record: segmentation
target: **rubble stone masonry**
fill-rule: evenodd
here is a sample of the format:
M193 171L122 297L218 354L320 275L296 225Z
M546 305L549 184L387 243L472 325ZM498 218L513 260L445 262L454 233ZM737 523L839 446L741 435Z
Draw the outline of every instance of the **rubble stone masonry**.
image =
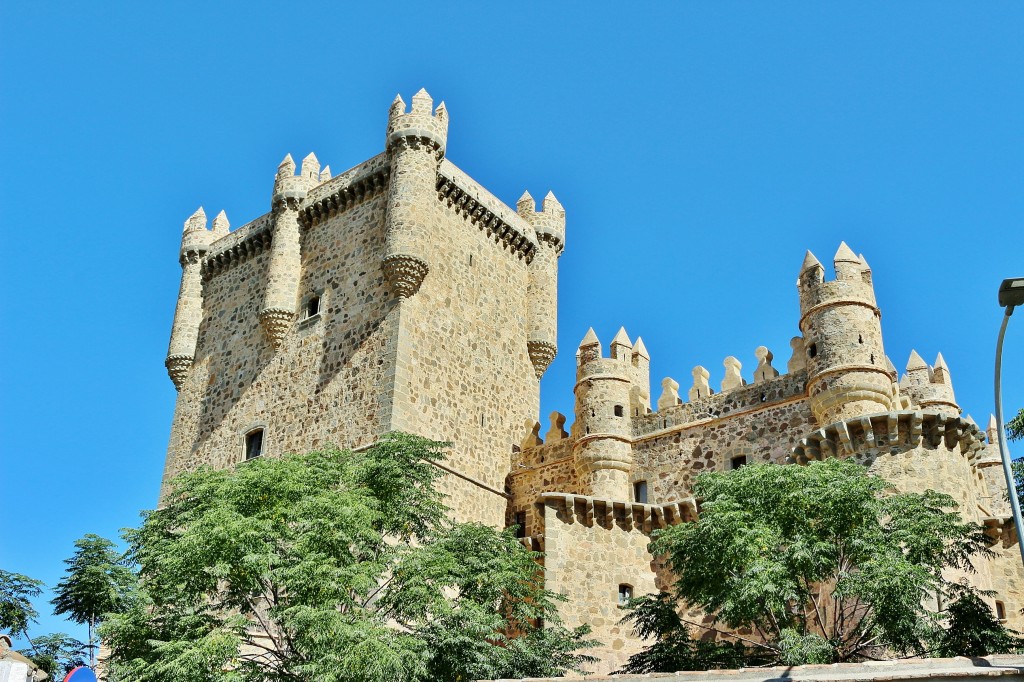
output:
M202 208L186 220L179 257L183 273L165 366L178 391L163 481L200 466L233 467L249 455L272 456L326 446L361 447L396 429L452 443L441 484L455 519L521 527L524 543L542 551L547 587L566 595L566 624L590 623L601 645L596 673L612 672L643 645L620 623L620 589L639 595L669 586L671 577L647 548L654 529L698 518L692 485L699 474L756 463L798 465L828 457L851 457L905 491L939 490L953 496L965 517L984 526L995 555L961 577L994 594L1010 626L1023 629L1024 581L991 422L985 432L959 412L948 367L940 354L932 366L913 352L902 377L886 354L871 268L844 243L834 258L834 279L809 251L800 267L789 362L777 369L770 349L758 347L746 374L740 358L726 357L720 382L703 366L693 367L690 387L666 376L656 401L651 394L647 346L621 329L606 353L592 329L577 348L574 421L554 412L545 432L540 423L539 382L557 350L557 265L565 244L565 210L550 192L539 205L526 193L511 209L447 159L448 110L421 90L408 107L399 96L389 111L383 152L335 177L310 153L297 169L288 155L273 175L269 212L232 231L222 211L208 230Z

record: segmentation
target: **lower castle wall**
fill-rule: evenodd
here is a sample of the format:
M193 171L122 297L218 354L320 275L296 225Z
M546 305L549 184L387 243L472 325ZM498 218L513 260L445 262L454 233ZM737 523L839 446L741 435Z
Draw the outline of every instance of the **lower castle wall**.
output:
M648 533L632 524L616 521L607 528L592 520L580 519L573 509L552 501L547 501L539 506L543 517L545 559L544 564L546 588L566 596L568 600L560 609L564 624L571 628L587 623L592 627L591 637L603 645L587 652L601 659L590 672L605 674L620 669L630 656L643 648L642 642L632 634L631 625L618 623L626 612L618 605L619 584L632 585L634 597L667 588L667 583L656 571L655 562L647 550L650 539Z

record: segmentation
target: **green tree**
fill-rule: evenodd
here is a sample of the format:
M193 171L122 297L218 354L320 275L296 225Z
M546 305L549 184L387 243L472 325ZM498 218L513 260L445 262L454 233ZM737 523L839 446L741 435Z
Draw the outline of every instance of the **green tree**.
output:
M1024 642L1017 632L1005 628L998 620L989 607L977 593L966 590L946 608L950 626L938 635L935 653L941 656L982 656L998 653L1011 653L1024 646Z
M757 652L749 649L739 642L694 640L691 635L691 627L680 617L675 598L669 593L662 592L633 598L627 605L628 612L620 624L632 623L634 634L643 639L655 639L654 643L631 657L619 674L640 674L725 668L737 668L756 661Z
M754 465L723 473L707 473L696 479L695 494L703 500L698 522L669 527L656 535L651 549L666 557L676 576L673 595L683 606L700 608L731 629L748 628L757 636L739 637L762 661L790 664L853 661L882 656L887 652L923 655L943 631L943 615L924 607L938 598L947 602L965 589L944 580L943 569L973 570L971 557L989 554L981 527L962 520L951 497L930 490L920 494L896 494L891 485L852 461L832 459L803 466Z
M41 670L45 672L54 680L66 674L75 667L86 665L89 657L89 649L88 645L64 633L54 633L56 634L38 636L30 639L31 648L20 651L30 658Z
M117 611L124 607L126 595L135 583L134 574L124 565L122 554L117 551L113 542L94 534L88 534L75 542L75 551L72 557L63 561L67 565L64 578L58 583L52 603L55 615L66 615L72 622L87 625L91 667L95 668L96 628L105 614Z
M1010 421L1006 423L1006 427L1007 437L1011 440L1017 440L1024 439L1024 408L1022 408Z
M441 471L432 464L442 459L444 444L394 433L363 453L331 450L250 460L232 469L199 471L176 478L162 508L144 513L142 527L127 532L131 559L138 564L140 587L126 612L109 618L101 628L115 679L137 682L403 680L459 680L556 675L592 660L579 652L588 645L586 627L570 631L559 624L555 595L544 589L536 553L527 551L512 535L479 525L451 523L435 483Z
M31 601L42 593L42 582L17 573L9 572L0 568L0 632L8 633L13 637L22 637L27 636L28 625L38 619L38 614Z

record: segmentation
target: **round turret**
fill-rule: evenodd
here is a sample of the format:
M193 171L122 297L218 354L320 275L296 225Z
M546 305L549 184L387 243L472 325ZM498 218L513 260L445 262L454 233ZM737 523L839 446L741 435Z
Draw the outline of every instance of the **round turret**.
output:
M435 198L438 165L444 156L449 116L442 102L434 111L432 97L422 88L412 99L412 108L407 114L402 97L396 97L389 112L386 146L390 161L390 175L387 204L386 247L382 270L393 294L400 300L415 295L430 270L427 254L431 240L435 238L437 202Z
M631 394L634 384L631 377L632 363L632 346L622 329L612 343L612 358L602 358L600 342L591 328L580 345L578 353L577 380L575 388L577 429L574 451L577 474L585 493L597 497L622 500L629 499L629 473L633 462L629 413Z
M834 260L836 280L824 281L824 267L809 251L805 258L798 282L801 311L800 325L808 374L807 390L812 411L819 424L823 425L842 420L894 409L893 374L887 367L880 325L880 313L876 305L870 270L866 263L852 252L844 242L840 246Z
M564 247L565 211L551 191L544 198L541 211L537 211L534 200L528 192L524 192L516 204L517 212L535 231L538 247L530 266L530 276L528 290L529 303L527 324L528 328L527 351L539 380L557 354L557 262Z

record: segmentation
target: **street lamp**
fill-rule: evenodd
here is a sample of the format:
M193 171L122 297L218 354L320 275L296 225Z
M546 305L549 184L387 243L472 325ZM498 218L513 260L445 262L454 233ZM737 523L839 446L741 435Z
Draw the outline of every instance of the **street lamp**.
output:
M1005 313L998 336L996 351L994 387L998 438L1002 463L1007 484L1009 498L1018 540L1018 546L1024 564L1024 534L1022 534L1022 517L1005 436L1001 394L1001 358L1003 342L1008 321L1013 312L1015 306L1024 305L1024 278L1005 279L1000 286L998 297L999 305L1005 308Z

